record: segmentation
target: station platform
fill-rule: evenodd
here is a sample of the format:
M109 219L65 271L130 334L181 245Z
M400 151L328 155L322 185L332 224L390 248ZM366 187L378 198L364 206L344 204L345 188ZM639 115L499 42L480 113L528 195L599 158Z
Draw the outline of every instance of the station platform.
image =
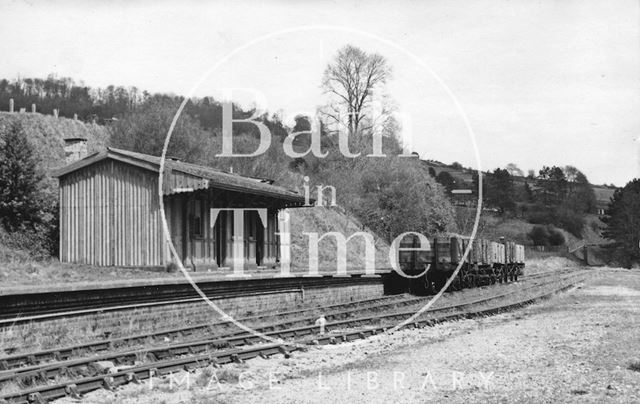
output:
M189 277L195 284L217 282L235 282L248 280L259 281L266 281L272 279L295 278L318 278L345 277L344 275L338 275L336 270L326 269L320 270L318 275L313 276L301 269L292 269L289 275L283 275L279 269L272 269L260 268L252 270L245 270L242 277L237 277L231 269L223 268L212 271L205 271L199 272L187 271L188 277L179 271L165 274L155 271L157 277L136 278L119 280L97 280L74 282L54 283L35 285L16 285L4 287L0 287L0 296L47 293L61 293L75 291L100 290L137 287L190 284ZM369 275L364 270L354 269L348 269L346 277L379 277L390 273L392 269L376 269L375 275ZM110 269L106 266L105 270Z

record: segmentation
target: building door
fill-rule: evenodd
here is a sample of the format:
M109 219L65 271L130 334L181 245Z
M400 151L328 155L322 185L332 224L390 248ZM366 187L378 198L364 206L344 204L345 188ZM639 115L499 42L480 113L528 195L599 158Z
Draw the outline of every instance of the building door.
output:
M257 252L257 239L259 220L258 212L253 211L244 211L244 222L245 226L244 230L245 246L245 258L248 266L260 265Z

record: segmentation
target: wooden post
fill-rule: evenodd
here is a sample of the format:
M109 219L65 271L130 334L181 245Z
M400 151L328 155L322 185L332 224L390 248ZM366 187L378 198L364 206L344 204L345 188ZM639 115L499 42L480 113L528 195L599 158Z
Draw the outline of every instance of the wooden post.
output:
M32 113L36 113L36 104L34 103L32 103L31 110Z
M57 109L53 109L53 114L55 118L58 118L59 114L59 110Z
M12 97L9 101L9 112L12 113L14 112L14 101Z
M583 248L583 256L585 264L585 265L589 266L588 251L588 247L586 243Z

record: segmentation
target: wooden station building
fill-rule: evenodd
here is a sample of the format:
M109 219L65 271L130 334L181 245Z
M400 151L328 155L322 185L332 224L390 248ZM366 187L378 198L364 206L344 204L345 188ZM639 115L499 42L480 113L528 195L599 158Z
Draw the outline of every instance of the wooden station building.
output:
M108 148L74 162L56 172L60 186L60 261L103 266L154 267L168 266L173 260L163 231L158 190L160 161L158 157L112 148ZM276 235L279 230L288 232L288 223L283 212L285 208L304 206L305 200L301 194L274 185L268 180L251 178L166 158L164 167L162 197L170 236L177 252L184 264L198 270L202 268L233 267L234 260L241 260L245 267L275 266L281 258L281 238ZM242 257L234 257L233 240L239 232L238 223L234 227L234 212L226 210L232 208L244 208L244 222L243 239L244 253ZM256 208L266 209L266 215L260 215Z

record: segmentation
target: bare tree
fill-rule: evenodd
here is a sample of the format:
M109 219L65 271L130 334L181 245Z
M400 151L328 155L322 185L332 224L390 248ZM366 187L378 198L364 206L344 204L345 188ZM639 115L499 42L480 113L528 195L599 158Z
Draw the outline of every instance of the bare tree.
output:
M339 50L333 61L326 68L323 76L322 87L325 93L330 95L332 99L328 106L323 110L323 114L333 123L346 128L349 136L359 133L364 122L368 122L371 128L375 123L376 117L371 113L365 113L372 105L374 89L385 84L390 77L391 71L387 61L383 56L376 53L369 54L355 46L347 45ZM386 111L380 110L381 115Z

